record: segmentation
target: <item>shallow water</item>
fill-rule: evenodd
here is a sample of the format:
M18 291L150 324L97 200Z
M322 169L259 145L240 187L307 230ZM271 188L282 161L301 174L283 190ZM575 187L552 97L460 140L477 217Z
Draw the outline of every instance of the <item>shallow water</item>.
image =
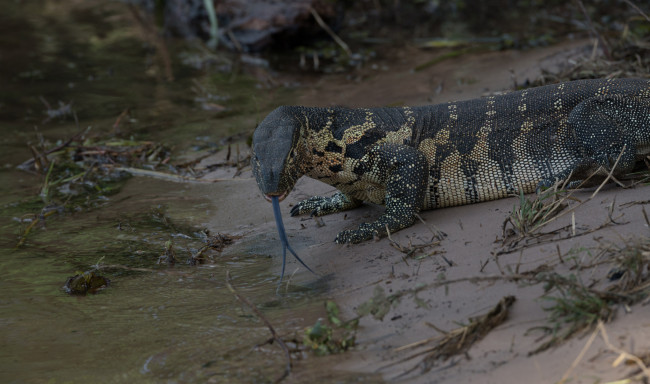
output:
M284 332L300 331L306 313L322 310L317 289L306 289L279 296L275 295L277 273L269 257L234 253L221 257L217 254L211 262L198 266L157 264L166 240L173 239L181 260L183 251L201 245L190 230L190 224L200 222L206 211L207 202L190 198L194 194L183 185L136 178L102 207L91 211L51 217L31 233L23 246L15 248L19 227L15 205L5 202L21 198L3 194L2 246L0 250L0 334L0 379L4 382L78 382L152 381L193 382L211 377L230 382L265 382L280 375L284 362L282 353L274 347L253 348L269 338L269 330L225 288L225 274L228 269L233 277L233 285L262 308L266 316ZM113 280L109 288L95 295L69 296L62 289L67 278L100 262L130 269L105 267L97 272ZM171 207L163 212L173 229L158 220L162 201ZM17 173L1 172L0 180ZM173 202L185 196L177 207Z
M200 230L218 214L217 200L204 197L219 190L202 184L182 184L135 177L126 180L118 194L95 196L92 201L53 214L34 227L20 244L20 236L31 222L53 202L38 197L45 176L16 170L16 166L31 157L27 144L39 145L41 134L48 148L91 125L91 132L110 133L117 116L128 107L132 118L113 134L141 140L157 140L175 146L175 153L190 158L232 133L249 131L271 106L291 98L292 90L259 91L253 78L243 73L208 75L184 67L174 59L176 81L165 82L146 43L138 39L124 3L65 3L47 1L35 5L11 3L0 18L2 44L10 54L3 58L0 110L0 257L0 382L32 383L93 382L270 382L281 375L285 361L279 347L261 344L271 337L267 328L226 289L226 270L231 271L232 283L243 296L250 297L282 334L298 333L323 313L322 289L317 286L293 287L281 295L274 294L279 275L269 255L255 252L255 242L225 253L212 252L207 263L194 266L186 264L188 254L195 253L203 244ZM68 277L93 268L97 263L103 267L96 272L112 280L109 287L95 295L71 296L62 289ZM200 108L191 89L193 78L223 96L228 113L222 114ZM41 96L56 108L59 100L73 103L80 125L70 115L46 121ZM158 261L170 239L179 260L174 266ZM28 46L13 43L18 34Z

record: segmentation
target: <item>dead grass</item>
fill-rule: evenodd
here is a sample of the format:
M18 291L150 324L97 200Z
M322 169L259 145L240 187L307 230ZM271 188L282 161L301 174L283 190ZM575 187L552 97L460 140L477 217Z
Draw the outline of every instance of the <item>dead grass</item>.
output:
M542 284L544 291L540 298L544 309L549 314L545 325L529 329L527 333L542 332L537 339L538 346L528 354L535 354L560 345L571 338L591 333L599 324L613 321L620 308L626 308L650 298L650 237L643 236L626 240L621 244L601 244L594 250L583 250L593 260L588 264L578 263L569 269L574 271L566 275L556 272L552 266L545 265L530 271L503 271L498 275L484 275L447 280L442 279L413 288L401 290L387 295L381 287L377 284L373 298L358 307L359 316L369 314L381 321L406 296L412 296L416 301L418 292L463 282L479 283L508 282L532 286ZM446 332L434 327L440 335L431 336L412 344L398 348L395 353L420 347L425 349L401 358L389 366L420 358L416 365L402 375L409 375L416 369L426 373L437 364L455 355L461 355L467 352L473 344L494 328L506 320L507 310L515 301L514 297L505 297L496 307L485 315L468 320L468 324L450 332ZM588 272L591 280L588 284L582 281L581 276ZM609 273L604 272L603 265L611 267ZM560 260L569 259L568 255L560 256Z
M650 35L647 31L648 16L634 6L638 15L620 21L623 28L616 31L608 31L593 25L594 44L591 55L572 62L572 65L557 73L552 73L548 71L543 71L541 76L537 80L530 84L531 87L580 79L610 78L650 78Z
M505 220L502 227L502 249L493 253L496 256L522 250L530 246L550 242L554 242L568 238L589 234L611 225L624 224L617 221L623 216L613 217L615 202L611 204L607 221L595 228L589 228L578 232L576 225L574 211L580 206L594 199L605 184L612 180L621 186L627 187L613 176L626 147L625 145L609 170L601 166L572 189L568 190L568 186L578 181L572 180L570 174L566 180L556 182L552 187L535 195L531 200L521 193L519 206L513 206L512 212ZM574 191L592 183L592 179L598 178L605 174L607 174L589 198L581 200L574 196ZM568 213L572 214L571 224L551 231L544 232L540 230ZM569 201L578 202L569 208Z
M515 296L506 296L500 300L498 304L487 313L483 315L469 319L468 324L447 332L441 330L436 328L442 335L435 336L397 348L394 352L401 352L426 347L425 349L414 353L396 362L389 365L390 366L421 357L420 361L413 367L399 376L406 376L419 369L422 374L428 372L440 362L445 361L453 356L465 353L470 349L473 344L480 340L493 329L504 322L507 318L510 308L515 301Z
M556 218L562 210L568 207L567 200L572 199L571 196L562 190L558 190L557 184L551 189L547 190L531 199L527 198L522 192L520 195L519 206L514 206L510 216L504 221L502 228L502 234L504 243L508 239L517 238L516 242L524 237L534 235L538 230L546 225Z

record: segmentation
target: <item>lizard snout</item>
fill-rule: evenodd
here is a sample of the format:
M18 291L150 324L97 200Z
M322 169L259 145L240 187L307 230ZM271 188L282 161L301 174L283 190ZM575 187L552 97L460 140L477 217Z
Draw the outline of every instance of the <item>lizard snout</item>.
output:
M288 191L286 191L281 194L277 193L269 194L265 194L264 196L267 201L271 202L273 196L278 196L278 199L280 202L284 200L288 194Z

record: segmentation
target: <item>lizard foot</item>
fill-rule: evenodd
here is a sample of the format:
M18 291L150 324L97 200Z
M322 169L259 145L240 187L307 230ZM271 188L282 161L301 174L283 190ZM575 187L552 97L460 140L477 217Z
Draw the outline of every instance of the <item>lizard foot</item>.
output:
M387 235L387 231L396 232L413 224L414 220L414 216L400 217L393 217L388 215L384 215L376 221L372 223L363 223L359 225L358 229L354 230L346 230L339 233L334 241L339 244L354 243L359 243L366 240L370 240L376 237L383 237Z
M335 242L338 244L359 243L366 240L369 240L376 236L379 236L379 232L375 228L375 226L369 223L362 223L359 227L359 229L353 230L345 230L340 232L336 237Z
M356 199L351 198L341 192L337 192L333 196L329 197L315 196L300 202L291 209L291 216L295 216L308 213L312 216L321 216L354 208L361 205L361 201Z
M313 197L303 200L298 203L292 208L290 212L291 216L297 216L302 214L309 213L313 216L321 216L320 211L323 211L329 207L328 197L318 196L313 196Z

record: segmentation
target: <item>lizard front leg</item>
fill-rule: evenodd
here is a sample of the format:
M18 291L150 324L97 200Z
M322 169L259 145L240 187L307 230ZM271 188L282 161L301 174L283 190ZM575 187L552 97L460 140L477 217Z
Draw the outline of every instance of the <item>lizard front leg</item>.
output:
M320 216L343 211L355 208L362 204L362 200L356 199L345 194L345 193L338 191L332 197L314 196L300 202L291 209L291 216L295 216L308 213L312 216Z
M409 146L396 144L381 144L371 150L363 160L364 164L364 172L369 173L366 178L377 181L385 186L385 200L386 212L373 223L362 223L356 230L346 230L339 233L335 241L340 244L349 243L356 243L373 238L373 236L385 236L387 231L394 232L412 225L415 220L415 214L422 208L428 180L429 168L427 160L424 154Z

